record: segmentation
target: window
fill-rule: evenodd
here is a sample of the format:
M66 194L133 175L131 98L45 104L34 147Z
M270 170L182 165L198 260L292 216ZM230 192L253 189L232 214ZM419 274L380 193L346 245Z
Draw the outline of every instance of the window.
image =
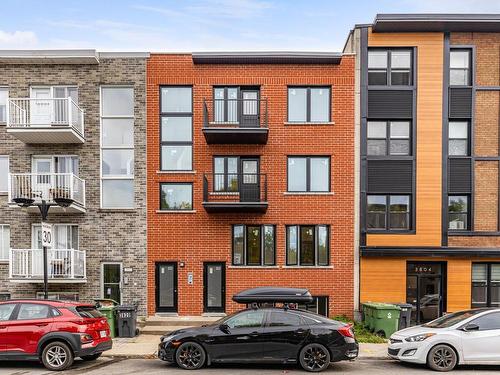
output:
M482 316L475 319L470 322L471 324L475 324L479 327L479 331L498 330L500 330L500 313L498 312L493 312Z
M102 294L103 298L112 299L121 304L122 271L122 267L121 263L102 263Z
M239 89L238 87L218 87L214 89L214 118L215 122L226 123L239 123L238 105Z
M468 196L448 196L448 228L451 230L468 230L469 227L468 222L468 203L469 199Z
M11 294L9 293L0 293L0 301L6 301L10 299L11 299Z
M8 190L9 169L9 157L7 156L0 156L0 193L7 192Z
M288 192L330 192L330 157L288 157Z
M132 87L110 87L102 86L101 92L101 208L134 208L134 166L135 162L134 149L134 91Z
M367 126L367 154L370 156L383 156L387 155L396 156L403 156L411 154L410 139L410 121L368 121Z
M17 320L23 320L42 319L49 318L50 310L48 305L30 304L21 304L17 317Z
M411 226L410 223L410 195L367 195L367 228L374 230L409 230Z
M268 326L273 327L290 327L303 325L303 322L300 316L295 313L287 311L271 311L269 317Z
M0 261L8 261L9 259L10 243L10 227L11 226L2 224L1 226L0 224Z
M286 243L287 249L286 258L286 264L292 266L296 265L305 266L325 266L329 265L330 254L329 247L329 227L325 225L318 225L314 226L308 225L291 225L286 227Z
M467 86L471 85L471 76L470 72L471 58L471 50L451 50L450 53L450 78L449 76L451 86Z
M472 263L472 308L487 307L500 307L500 263Z
M0 307L0 321L6 321L11 320L11 317L14 310L16 306L16 304L1 304Z
M468 140L469 128L469 123L466 121L449 121L449 143L448 152L450 156L465 156L469 155L469 144Z
M275 265L275 225L234 225L232 229L233 247L233 265L262 266L271 266Z
M0 124L2 123L6 123L7 121L7 115L8 95L8 88L2 87L0 87Z
M389 50L373 49L368 51L368 85L393 85L408 86L412 84L412 54L411 50Z
M330 122L330 87L288 87L288 122L309 123L315 123Z
M237 192L239 189L239 182L238 173L239 157L214 157L214 192Z
M75 302L79 301L79 295L78 293L70 292L49 292L48 295L48 300L53 300L75 301ZM39 299L44 299L44 292L37 292L36 294L36 298Z
M192 210L192 196L193 192L191 183L161 183L160 186L160 210Z
M79 250L79 233L77 225L65 224L53 224L53 248L62 250L71 249ZM42 249L41 230L41 225L34 225L32 228L33 232L32 234L33 248L38 249Z
M193 141L192 128L192 87L161 87L161 170L170 171L192 171L192 145Z
M262 326L263 322L264 314L265 312L261 310L254 310L252 311L246 311L238 314L230 318L224 322L230 329L239 328L257 328Z
M306 304L299 304L298 307L300 309L312 312L323 316L328 317L328 296L313 296L313 302Z

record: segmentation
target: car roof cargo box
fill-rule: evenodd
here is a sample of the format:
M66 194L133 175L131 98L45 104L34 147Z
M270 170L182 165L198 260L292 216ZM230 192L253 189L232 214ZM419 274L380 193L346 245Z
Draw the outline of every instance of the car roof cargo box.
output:
M313 302L313 298L308 290L304 288L294 288L272 287L257 287L259 288L246 289L234 295L232 299L236 302L242 304L267 302L272 303L278 302L287 303L309 303Z

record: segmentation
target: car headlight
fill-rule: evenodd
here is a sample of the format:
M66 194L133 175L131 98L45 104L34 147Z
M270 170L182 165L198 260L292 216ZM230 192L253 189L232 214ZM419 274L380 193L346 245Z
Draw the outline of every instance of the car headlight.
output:
M165 342L169 341L175 336L173 335L169 335L161 337L161 341L162 343Z
M426 339L435 335L435 333L425 333L423 334L417 335L406 338L405 337L405 341L410 342L420 342L426 340Z

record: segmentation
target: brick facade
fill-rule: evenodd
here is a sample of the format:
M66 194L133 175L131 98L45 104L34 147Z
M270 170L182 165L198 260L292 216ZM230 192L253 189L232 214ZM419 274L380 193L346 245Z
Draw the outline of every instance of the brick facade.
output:
M79 159L79 176L86 181L86 212L81 214L58 214L49 212L49 223L74 224L79 226L79 248L86 251L87 272L87 282L82 284L49 283L49 292L78 292L80 301L92 301L101 295L101 262L122 262L124 267L132 268L133 272L124 273L122 292L123 303L139 303L139 315L145 315L146 297L144 291L146 287L146 212L145 189L146 182L145 167L145 123L146 119L145 72L146 58L101 58L99 64L59 65L0 65L0 86L8 86L10 98L28 98L30 86L78 85L79 105L85 112L85 144L25 144L6 132L6 126L0 126L0 155L9 155L11 173L31 173L31 159L33 155L77 155ZM99 89L101 85L130 85L134 87L135 99L135 208L126 212L100 209L100 110ZM0 224L9 224L11 233L10 248L19 249L31 248L31 225L40 222L40 214L29 214L23 209L7 206L8 198L0 195ZM8 281L8 263L0 264L0 293L7 292L14 298L32 298L43 289L43 283L14 283Z
M178 269L178 314L183 315L198 315L203 313L203 261L220 261L226 263L226 313L232 312L239 307L230 300L233 294L245 288L267 285L308 287L313 295L329 297L329 314L353 314L354 220L353 204L354 194L354 56L345 56L339 65L194 65L190 54L168 55L151 55L147 68L148 118L147 122L148 230L148 314L155 314L155 263L159 261L185 262L185 266ZM266 145L208 145L202 133L203 113L203 98L212 98L214 85L245 85L260 86L260 96L268 99L269 139ZM269 207L266 214L208 214L203 207L203 173L212 173L212 159L213 155L237 155L260 156L260 172L267 174ZM193 173L160 173L159 136L159 89L160 85L193 85ZM285 224L330 224L330 266L293 268L285 266ZM255 224L276 224L276 267L243 267L231 265L232 247L231 224ZM287 85L325 85L332 87L332 120L336 123L329 125L286 125L287 111ZM331 193L292 195L287 193L287 155L331 155ZM193 213L159 213L159 186L160 182L193 182ZM187 283L187 273L193 273L193 285Z

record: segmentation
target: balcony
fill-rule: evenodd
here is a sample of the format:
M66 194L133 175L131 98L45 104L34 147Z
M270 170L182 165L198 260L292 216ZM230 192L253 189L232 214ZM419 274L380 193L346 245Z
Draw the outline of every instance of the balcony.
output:
M32 199L34 204L39 203L43 200L50 204L54 204L50 212L63 213L78 213L85 212L85 181L71 173L27 173L23 174L9 174L9 204L14 206L17 198ZM31 206L27 208L29 212L38 212L38 207ZM69 203L69 207L61 207L60 204L65 205Z
M28 144L71 143L84 143L84 111L70 98L49 98L45 99L23 98L18 98L14 99L9 99L7 110L7 132L11 134L21 141Z
M47 255L48 277L48 281L52 283L82 283L86 282L86 255L85 251L73 249L48 249ZM43 282L43 249L10 249L9 254L9 279L13 282L22 282L39 283Z
M208 144L266 144L268 139L268 124L267 99L204 99L204 120L203 133Z
M265 213L268 207L267 196L267 176L264 174L251 174L245 173L243 174L205 174L203 182L203 206L208 213Z

